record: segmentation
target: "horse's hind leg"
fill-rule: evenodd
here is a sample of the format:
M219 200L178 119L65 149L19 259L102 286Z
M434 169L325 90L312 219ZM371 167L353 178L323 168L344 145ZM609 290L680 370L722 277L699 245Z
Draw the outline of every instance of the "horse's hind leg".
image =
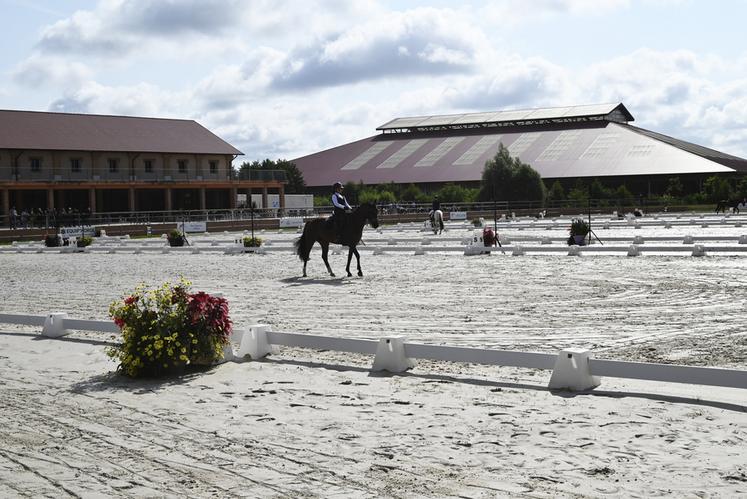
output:
M323 242L321 244L320 242L322 249L322 258L330 275L330 276L335 277L335 275L332 270L328 261L328 257L329 243Z
M346 270L348 278L349 277L353 276L352 275L350 271L350 265L352 257L354 251L356 251L354 246L350 246L349 249L347 260Z
M356 257L357 263L358 276L363 276L363 275L360 263L360 257L359 252L358 252L356 247L352 247L351 249L353 253Z

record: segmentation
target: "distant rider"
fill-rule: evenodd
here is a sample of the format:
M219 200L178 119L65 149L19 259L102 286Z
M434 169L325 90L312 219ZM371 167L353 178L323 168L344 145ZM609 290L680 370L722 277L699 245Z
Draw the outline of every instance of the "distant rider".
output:
M436 221L436 211L441 209L440 200L436 195L432 202L432 208L429 214L429 219L430 217L432 227L435 227ZM442 217L438 222L441 230L445 229L444 228L443 219Z
M343 187L342 183L336 182L333 186L334 193L332 194L333 214L333 224L334 230L339 239L342 240L342 232L345 224L346 214L351 212L352 210L346 199L342 193Z

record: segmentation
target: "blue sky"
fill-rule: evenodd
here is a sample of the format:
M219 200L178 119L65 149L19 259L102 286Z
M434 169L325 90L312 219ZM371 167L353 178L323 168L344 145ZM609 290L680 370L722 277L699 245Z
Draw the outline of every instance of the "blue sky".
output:
M160 0L45 1L0 0L5 43L0 46L0 108L186 118L197 120L246 153L244 159L293 158L374 134L375 127L395 117L622 101L636 118L636 125L747 158L747 45L743 41L743 20L747 18L747 0L505 0L461 2L420 1Z

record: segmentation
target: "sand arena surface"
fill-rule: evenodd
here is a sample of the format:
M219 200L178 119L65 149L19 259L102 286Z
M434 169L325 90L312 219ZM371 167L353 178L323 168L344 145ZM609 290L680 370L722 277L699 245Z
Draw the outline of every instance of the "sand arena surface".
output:
M110 373L117 367L103 355L104 345L116 339L103 333L76 333L66 340L40 340L31 330L4 325L0 337L0 496L172 496L324 497L519 496L534 497L692 495L732 497L747 493L747 469L744 458L747 391L608 379L590 395L553 394L545 389L550 372L441 363L420 362L408 375L371 375L370 358L338 353L285 349L265 361L222 365L210 371L164 382L128 381ZM38 314L65 310L71 317L105 319L108 304L143 282L154 285L183 274L197 289L224 293L237 328L257 318L279 331L367 338L395 335L414 342L550 352L569 347L591 347L594 357L747 368L745 257L622 256L500 255L465 257L458 253L362 255L363 278L328 278L316 248L308 267L310 278L300 279L302 263L288 251L264 255L182 254L2 254L0 260L5 312ZM336 274L344 274L345 255L330 256ZM295 233L264 237L289 242Z

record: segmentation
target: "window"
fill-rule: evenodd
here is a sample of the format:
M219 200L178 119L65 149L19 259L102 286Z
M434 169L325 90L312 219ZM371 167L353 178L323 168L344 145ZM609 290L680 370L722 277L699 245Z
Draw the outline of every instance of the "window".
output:
M187 161L185 160L178 160L177 164L178 166L178 172L181 173L186 173L187 171Z
M153 160L144 160L144 169L145 173L152 173L153 171Z
M108 164L109 173L114 173L118 172L118 160L116 159L111 158L107 160Z
M81 159L79 158L71 158L70 161L71 172L76 173L80 172L81 170Z
M39 172L41 169L41 158L30 158L30 168L32 172Z
M210 174L216 174L218 170L218 162L216 161L210 161L209 164L209 170Z

